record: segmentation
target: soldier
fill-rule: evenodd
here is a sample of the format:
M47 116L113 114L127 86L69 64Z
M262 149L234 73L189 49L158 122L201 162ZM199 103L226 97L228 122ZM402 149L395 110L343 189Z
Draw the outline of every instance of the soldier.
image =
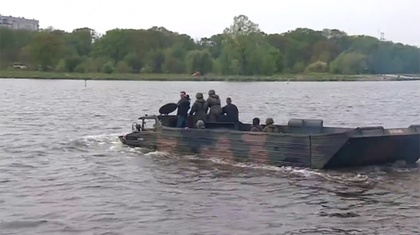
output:
M229 122L239 122L238 113L239 113L238 109L236 105L232 104L231 98L228 97L226 100L227 105L222 108L222 114L226 114L226 120Z
M205 121L208 109L207 103L203 98L203 94L199 92L199 93L196 94L196 100L193 105L189 113L190 116L194 115L194 123L198 122L197 121L197 120L201 120Z
M259 132L263 131L263 129L261 125L260 124L260 119L258 118L254 118L252 122L252 127L250 131L253 132Z
M273 132L277 133L278 132L278 128L274 125L274 121L273 118L267 118L266 121L266 125L263 130L265 132Z
M178 108L177 111L177 123L176 127L186 127L186 123L188 115L188 111L190 108L190 99L188 95L187 95L185 91L181 91L180 94L180 99L177 104Z
M209 112L209 121L213 122L217 121L220 116L222 112L221 104L219 96L216 94L214 90L209 90L208 95L209 93L209 96L207 100L207 104L210 109Z

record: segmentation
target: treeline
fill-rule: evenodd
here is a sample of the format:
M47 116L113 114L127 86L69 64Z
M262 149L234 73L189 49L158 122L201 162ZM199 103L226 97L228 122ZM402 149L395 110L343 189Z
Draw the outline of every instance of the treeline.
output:
M154 27L146 30L118 29L107 31L105 35L100 36L91 28L80 28L70 32L49 28L35 32L0 28L0 65L1 69L10 68L17 64L25 64L29 70L72 72L135 73L189 73L239 75L271 75L275 73L309 73L307 72L346 74L407 74L420 73L420 51L417 47L384 41L368 36L350 36L336 29L326 29L319 31L304 28L300 28L280 34L266 34L260 30L259 26L243 15L235 17L232 25L219 34L196 41L187 35L170 31L162 27Z

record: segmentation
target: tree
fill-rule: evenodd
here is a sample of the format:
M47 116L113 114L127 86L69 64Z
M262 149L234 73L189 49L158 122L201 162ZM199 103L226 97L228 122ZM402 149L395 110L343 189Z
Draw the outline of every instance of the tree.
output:
M352 52L346 53L342 52L331 64L331 71L335 73L348 74L359 74L364 73L365 70L367 70L367 65L366 60L367 56L361 53L357 52Z
M72 31L73 32L69 34L68 44L76 49L78 55L83 56L88 56L92 50L93 42L97 39L98 35L97 34L94 30L90 28L85 27L83 28L79 28Z
M7 67L11 63L16 62L20 62L19 56L21 49L27 46L32 42L33 38L33 33L29 31L23 30L14 30L4 27L0 27L0 67Z
M186 63L188 72L191 73L198 71L202 74L205 74L212 71L213 67L213 61L210 53L207 51L193 50L195 51L190 51L187 55Z
M235 60L239 62L239 74L246 74L246 68L249 64L248 61L247 54L251 53L255 50L255 46L258 41L258 37L261 32L258 25L249 20L247 16L244 15L234 16L234 21L232 25L224 30L224 43L225 45L223 49L227 56L227 64L231 64L231 60Z
M221 70L225 73L236 73L245 75L264 74L271 74L277 70L276 62L271 63L277 59L271 52L275 50L265 39L263 34L259 28L258 24L253 23L246 15L240 15L235 17L232 25L224 30L224 46L220 60L225 67Z
M33 40L31 44L31 52L35 62L40 65L42 70L45 71L54 67L55 67L58 62L63 55L64 49L64 43L60 37L52 32L40 32L35 35Z
M337 29L324 29L320 31L306 28L298 28L282 33L265 34L260 28L245 15L239 15L234 17L231 25L219 33L195 40L188 35L175 32L160 26L154 26L148 29L114 29L107 31L104 35L100 35L90 28L82 27L69 32L51 27L39 31L16 30L0 27L0 69L5 69L16 63L23 63L31 70L41 69L67 72L156 73L182 73L199 71L204 74L209 73L236 75L264 75L269 76L275 73L323 72L353 74L367 73L378 74L388 73L401 74L420 73L420 48L404 44L378 40L374 37L363 35L350 35Z

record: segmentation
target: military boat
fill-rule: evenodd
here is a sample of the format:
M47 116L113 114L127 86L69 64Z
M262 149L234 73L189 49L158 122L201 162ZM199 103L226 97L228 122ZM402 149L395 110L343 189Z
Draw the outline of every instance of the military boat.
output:
M380 126L350 128L342 127L328 127L323 125L323 120L317 119L290 119L286 125L276 125L280 133L254 132L249 131L253 125L244 123L216 122L206 122L205 129L199 129L194 127L193 117L189 117L187 128L176 128L177 115L168 115L177 109L176 103L169 103L159 109L159 115L146 115L139 118L132 126L132 132L118 137L122 143L131 147L141 147L153 150L194 155L202 157L214 157L241 162L250 162L281 166L293 166L320 169L331 169L381 164L403 161L409 164L415 164L420 156L420 125L412 125L406 128L398 128L386 129Z

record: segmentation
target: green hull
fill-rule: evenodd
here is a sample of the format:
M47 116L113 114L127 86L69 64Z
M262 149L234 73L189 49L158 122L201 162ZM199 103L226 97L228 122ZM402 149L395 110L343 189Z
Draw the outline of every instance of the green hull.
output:
M176 116L163 116L157 116L141 117L142 121L153 121L154 128L135 131L119 138L122 143L132 147L143 147L159 151L171 152L181 154L193 154L203 157L214 157L241 162L252 162L280 166L295 166L322 169L328 169L389 163L401 160L410 163L414 163L420 158L420 126L411 126L407 128L387 129L380 127L356 128L324 127L322 120L291 119L287 125L277 125L281 133L250 132L251 124L217 123L207 123L206 129L185 128L174 128L176 121Z

